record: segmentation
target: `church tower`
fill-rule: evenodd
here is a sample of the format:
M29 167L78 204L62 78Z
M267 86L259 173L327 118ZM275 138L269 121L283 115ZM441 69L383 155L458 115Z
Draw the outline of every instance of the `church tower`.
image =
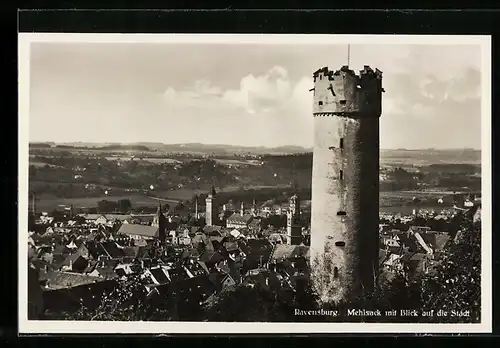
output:
M293 195L289 201L289 207L287 211L287 244L292 245L299 245L302 241L302 236L300 220L300 201L297 195Z
M240 216L242 216L243 218L244 214L244 205L243 200L240 205Z
M257 215L257 208L255 199L253 199L253 201L251 209L251 215L254 217L258 216Z
M162 208L161 203L159 203L156 215L153 219L151 226L158 228L158 237L160 241L160 242L164 243L166 239L167 233L167 219L163 213L163 209Z
M198 209L198 195L195 195L195 213L194 215L196 220L198 220L199 216Z
M314 83L313 94L314 142L313 155L311 230L311 266L313 282L317 292L324 301L337 301L363 295L373 291L378 272L379 237L378 233L379 211L379 118L381 114L382 89L382 72L377 69L373 71L368 65L358 74L345 66L334 72L326 67L318 70L313 75Z
M206 223L207 226L214 226L216 221L217 216L216 207L216 192L214 186L212 186L211 190L208 195L206 199L206 211L205 215Z

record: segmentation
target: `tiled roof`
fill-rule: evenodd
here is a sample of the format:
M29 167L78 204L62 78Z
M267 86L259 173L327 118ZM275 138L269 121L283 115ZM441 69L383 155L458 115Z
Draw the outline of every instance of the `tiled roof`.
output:
M410 237L404 232L400 233L397 234L397 235L402 244L406 247L412 250L412 251L416 251L418 247L417 248L417 243L415 239L412 237Z
M215 252L205 251L199 256L199 260L207 264L215 264L223 260L223 259L222 255L218 252Z
M150 269L150 271L152 275L156 280L159 284L164 284L169 282L169 280L167 276L162 268L152 268L154 269Z
M80 250L77 250L75 253L68 255L62 263L61 266L68 266L72 263L74 263L80 258L84 258Z
M135 224L124 224L119 227L118 233L120 233L128 235L135 235L147 237L151 238L156 237L156 239L159 235L159 230L157 227Z
M83 214L78 216L82 216L86 220L96 220L100 217L104 215L101 214Z
M417 233L423 234L431 230L430 227L422 226L410 226L409 229L409 231L416 233L419 232Z
M216 232L220 232L222 227L220 226L210 226L206 225L208 226L203 227L203 232L210 235L212 233ZM221 235L219 234L214 234L217 235Z
M118 277L117 273L114 271L114 267L106 266L104 267L96 267L95 270L97 270L101 276L107 279L113 279Z
M95 277L81 274L77 273L65 272L49 272L47 275L47 285L48 289L54 290L67 288L91 284L98 282L103 281L103 278Z
M238 213L234 213L227 219L227 223L231 223L248 224L253 218L254 217L250 214L245 214L242 216Z
M109 242L105 242L101 243L107 254L112 258L120 258L124 256L124 254L123 249L118 248L117 244L115 242L107 241Z
M425 242L429 247L435 251L439 251L443 249L450 239L450 237L448 233L444 232L439 232L433 231L425 234L422 234L421 236Z
M133 247L125 247L122 249L124 256L126 256L136 258L139 252L139 248L141 247L135 246Z
M272 254L269 260L276 261L285 259L289 259L297 257L308 257L309 253L309 247L305 246L290 245L284 244L277 244L274 249Z
M224 244L224 248L229 252L239 250L239 246L238 246L237 242L225 242Z
M116 220L120 221L131 220L132 216L127 214L105 214L106 219L109 220Z
M408 252L401 257L401 261L404 262L419 262L425 259L427 256L426 254L422 253Z

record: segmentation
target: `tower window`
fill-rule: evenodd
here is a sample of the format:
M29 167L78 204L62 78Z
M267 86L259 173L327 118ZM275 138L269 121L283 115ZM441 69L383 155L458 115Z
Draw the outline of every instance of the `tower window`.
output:
M340 142L339 146L342 150L344 147L344 139L342 138L340 138Z
M320 100L318 103L319 106L322 106L323 104L322 100L321 102Z
M342 247L346 246L345 245L345 242L341 241L337 241L339 242L335 242L335 246Z
M333 274L334 278L338 278L339 274L339 272L338 267L334 267L333 272Z
M346 214L346 212L344 211L338 211L337 214L339 216L345 216Z
M340 102L338 102L342 105L345 105L346 104L346 100L340 100Z
M340 170L339 173L339 179L342 180L343 180L343 170Z
M320 80L322 80L322 75L319 75Z

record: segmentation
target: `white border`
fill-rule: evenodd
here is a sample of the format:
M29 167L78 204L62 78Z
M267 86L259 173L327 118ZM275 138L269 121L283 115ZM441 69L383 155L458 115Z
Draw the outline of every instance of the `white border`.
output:
M35 321L27 319L27 232L27 218L19 218L19 295L18 299L19 313L19 332L24 334L35 333L203 333L211 334L216 333L267 333L454 333L487 333L492 331L492 302L491 241L492 237L491 212L491 36L471 36L363 35L251 35L133 34L70 34L20 33L18 50L19 64L18 78L19 84L19 182L18 211L19 217L27 217L28 197L28 165L29 124L30 42L37 42L150 43L164 44L169 43L270 44L274 45L283 44L306 45L323 44L407 44L446 45L476 44L481 46L482 116L482 240L481 307L481 324L393 324L361 323L227 323L205 322L93 322L55 321Z

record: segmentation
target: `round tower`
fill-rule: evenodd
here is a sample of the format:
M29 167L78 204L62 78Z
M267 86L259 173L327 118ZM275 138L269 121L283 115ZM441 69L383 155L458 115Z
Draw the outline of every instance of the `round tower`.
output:
M313 107L314 131L311 225L311 263L313 283L323 301L339 301L373 290L378 272L379 175L379 118L381 114L382 74L378 69L374 71L366 65L359 75L345 66L337 71L331 71L326 67L314 72L314 103Z

